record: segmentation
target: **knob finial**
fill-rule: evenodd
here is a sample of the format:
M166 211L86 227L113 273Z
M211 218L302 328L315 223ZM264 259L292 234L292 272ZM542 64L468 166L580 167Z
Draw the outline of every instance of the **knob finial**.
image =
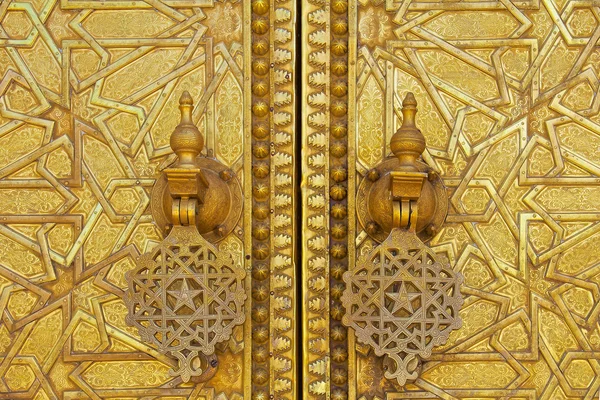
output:
M204 139L201 133L192 121L193 101L192 97L188 91L184 91L179 100L179 107L181 114L181 118L180 122L171 135L170 140L170 145L173 150L178 156L177 166L185 168L187 167L192 168L196 166L195 160L202 150L204 145Z
M413 93L408 92L402 104L402 109L403 119L401 127L395 132L391 139L390 146L393 153L400 160L400 168L407 171L417 171L416 161L426 148L426 144L424 136L416 126L415 121L417 110L417 103Z

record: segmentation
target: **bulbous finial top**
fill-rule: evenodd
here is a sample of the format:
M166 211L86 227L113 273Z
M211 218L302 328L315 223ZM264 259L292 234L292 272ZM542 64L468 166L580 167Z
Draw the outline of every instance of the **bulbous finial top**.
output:
M390 146L392 151L399 161L401 169L408 171L414 171L418 170L416 163L418 158L426 148L426 144L424 136L416 126L415 121L417 110L417 102L412 92L408 92L402 104L402 109L403 119L401 127L395 132L391 139Z
M178 156L177 167L187 167L191 168L196 166L195 160L202 150L204 143L204 139L201 133L194 124L192 120L193 101L192 97L188 91L184 91L181 96L179 102L179 107L181 114L181 120L179 124L172 133L170 139L170 145L173 150Z

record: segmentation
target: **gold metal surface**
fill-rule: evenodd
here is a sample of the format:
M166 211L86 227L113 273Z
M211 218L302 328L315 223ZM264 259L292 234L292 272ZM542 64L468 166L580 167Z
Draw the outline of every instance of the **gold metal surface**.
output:
M377 356L384 356L385 378L395 379L400 387L417 379L420 372L422 359L431 358L433 347L445 345L452 331L461 328L462 322L459 313L463 300L460 291L460 286L464 279L461 273L453 271L449 264L417 238L417 226L431 226L432 209L446 209L447 195L424 187L434 188L429 181L437 181L437 185L443 187L439 175L422 172L417 160L426 148L425 138L415 124L417 105L413 93L409 92L402 103L403 123L391 138L390 149L398 161L395 170L390 171L389 186L370 193L371 197L387 199L392 203L391 211L392 227L388 236L384 241L369 252L360 256L353 268L342 275L346 286L340 299L345 309L341 322L354 330L358 341L371 347ZM370 181L380 177L380 172L375 173L362 179ZM384 203L380 200L374 203L375 208ZM359 190L358 203L368 201L360 198ZM424 233L432 235L431 231Z
M229 340L235 327L243 323L245 316L242 309L246 295L242 282L246 274L227 252L218 250L201 236L194 225L179 225L173 227L170 233L152 252L141 256L135 268L126 274L129 288L125 295L125 302L129 311L125 322L138 329L141 339L157 346L159 352L166 354L178 360L178 367L168 372L173 376L180 377L185 384L195 377L199 381L205 381L214 375L213 369L218 368L218 357L213 357L217 343Z
M218 358L214 357L216 344L229 340L235 327L243 323L245 319L243 309L246 293L243 284L246 272L227 251L220 251L201 236L196 225L199 205L205 205L206 193L214 190L205 177L197 159L203 149L204 137L192 122L193 101L189 92L184 91L180 99L181 120L171 135L170 144L177 157L175 163L163 172L167 183L167 191L170 197L172 227L167 237L155 248L137 259L135 268L124 275L129 287L123 298L128 309L126 322L137 329L142 339L157 346L159 352L178 359L178 367L168 372L173 376L180 377L185 384L192 379L201 382L212 378L218 365ZM159 196L153 199L162 203L165 197Z
M390 358L384 378L395 379L401 387L418 377L421 367L421 359L430 357L434 347L444 345L447 341L451 332L461 327L462 322L458 314L463 301L460 291L463 276L453 271L448 264L440 261L438 256L418 239L414 233L406 229L394 228L386 240L369 253L360 257L355 268L344 273L345 289L341 299L346 311L342 321L356 332L357 340L372 347L376 355Z
M296 399L295 241L295 137L295 1L246 1L180 0L174 1L0 0L0 293L0 398L73 399L249 399L259 391L280 399ZM245 323L233 329L230 339L215 346L218 367L209 366L215 359L201 360L205 382L187 382L168 373L178 365L176 360L159 352L157 345L144 343L136 329L124 323L127 310L122 298L127 285L124 275L133 270L140 254L153 251L167 234L172 207L154 199L153 186L171 201L163 171L175 161L168 137L180 120L177 100L186 89L196 102L190 119L205 137L204 149L197 161L210 189L197 203L197 221L209 248L226 253L246 271ZM187 200L187 222L195 215Z
M458 1L333 0L303 3L303 215L303 271L304 392L307 399L522 399L533 400L596 399L600 388L600 329L598 324L600 292L598 188L600 171L598 75L600 71L600 16L595 2L563 1ZM389 188L390 182L380 177L397 168L378 169L391 152L388 142L403 120L400 104L408 92L413 92L420 108L415 120L428 142L422 159L440 174L450 200L446 221L427 244L441 257L447 258L453 270L464 275L461 291L466 300L459 314L464 323L423 364L419 378L402 388L384 376L387 364L340 323L345 313L339 298L346 287L342 274L356 267L358 258L369 253L388 236L381 227L383 218L371 213L362 191L371 184ZM393 205L389 205L384 214L388 219Z
M359 185L356 196L356 211L360 225L370 237L381 242L389 235L393 228L409 228L415 231L423 241L430 240L440 229L446 217L448 208L448 199L445 188L439 173L418 159L425 149L425 138L415 124L415 118L417 111L417 104L413 94L409 92L402 103L403 123L391 138L390 147L394 157L374 166L362 180Z
M260 399L295 399L300 385L306 399L496 399L557 400L597 398L600 387L600 306L599 143L600 129L598 88L600 15L594 0L486 1L309 0L301 2L301 38L296 36L297 1L289 0L103 0L0 0L0 397L51 399ZM216 350L220 366L204 384L185 384L168 373L177 363L142 341L136 330L125 324L124 277L140 254L150 251L165 237L168 222L152 224L161 210L149 210L151 191L162 171L174 162L168 136L178 122L177 100L185 89L198 101L191 118L206 138L205 154L198 161L210 186L223 181L204 160L218 160L243 189L244 198L231 197L225 209L243 211L232 224L201 233L210 242L246 268L246 321ZM438 232L425 226L419 235L433 250L464 275L462 325L423 365L419 379L401 389L383 376L387 365L342 324L343 274L386 238L393 203L378 216L357 201L364 184L389 188L388 142L401 123L400 102L412 91L421 109L415 120L428 141L421 172L438 171L450 198L448 217ZM296 326L301 324L304 352L297 353ZM221 199L238 190L230 184L222 186ZM296 68L296 43L301 47L302 60ZM296 295L302 295L302 312L296 309ZM295 293L300 273L302 293Z

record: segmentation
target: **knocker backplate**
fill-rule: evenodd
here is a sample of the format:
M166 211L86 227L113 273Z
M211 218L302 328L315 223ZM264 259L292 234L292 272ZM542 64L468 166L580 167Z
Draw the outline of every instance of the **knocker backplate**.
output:
M200 156L196 160L209 186L202 204L199 203L196 226L200 234L211 243L215 243L223 239L235 229L243 211L243 197L240 183L236 175L229 169L221 163L213 159ZM154 185L151 196L151 210L153 218L157 225L166 236L169 231L172 200L167 187L167 180L165 175L161 174Z
M398 170L399 166L398 159L394 157L383 162L369 172L359 185L356 197L356 212L360 225L371 238L381 243L387 238L392 229L392 221L393 209L390 188L390 172ZM441 227L446 217L448 210L448 204L446 190L440 177L434 173L433 178L424 183L422 194L417 204L419 215L416 231L421 240L427 241L433 236L430 232L437 232ZM428 165L422 162L417 162L420 172L427 172L432 176L432 170Z

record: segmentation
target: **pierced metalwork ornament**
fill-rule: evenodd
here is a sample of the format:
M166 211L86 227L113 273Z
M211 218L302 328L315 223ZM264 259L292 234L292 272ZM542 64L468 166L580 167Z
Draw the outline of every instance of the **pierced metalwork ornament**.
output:
M395 362L395 370L386 371L385 378L396 379L401 386L407 381L416 379L418 374L419 357L426 358L430 356L433 348L446 342L451 331L460 328L462 323L458 313L463 302L459 289L464 278L443 261L412 232L395 228L385 241L371 252L359 258L356 268L343 274L346 287L341 300L346 310L342 322L356 331L358 341L372 346L378 356L386 356Z
M183 382L194 380L203 381L209 378L215 367L215 345L229 339L235 326L242 324L246 318L242 308L247 297L243 285L245 270L235 263L230 253L221 251L200 234L198 226L207 227L197 219L210 220L210 225L220 226L230 213L219 214L215 205L220 197L222 203L227 203L220 180L231 181L233 177L226 174L216 161L205 163L197 160L205 141L192 121L193 102L188 92L184 92L180 100L181 121L171 136L170 143L178 158L176 162L164 171L156 185L160 185L159 196L153 196L153 210L171 211L159 221L168 220L173 224L167 237L154 249L138 258L135 268L127 273L128 290L124 299L128 309L127 323L137 328L142 339L157 346L160 352L170 355L178 360L178 369L169 371L174 376L180 376ZM235 193L239 186L229 186L230 192ZM224 236L228 233L224 228L218 231ZM235 226L237 218L228 221ZM205 208L207 201L212 207ZM241 198L241 192L234 197Z
M242 310L246 295L242 282L245 276L245 271L235 264L230 254L220 251L201 236L195 226L175 226L167 237L150 253L143 254L132 271L128 272L127 279L129 286L126 301L129 313L126 319L127 323L135 327L144 341L155 344L160 352L169 354L179 360L179 369L170 373L174 376L179 375L185 383L192 377L203 375L202 357L214 354L216 344L229 339L235 326L244 322L245 316Z
M463 325L458 312L464 301L459 290L464 277L444 262L417 235L429 238L435 234L435 229L426 229L427 226L442 225L447 209L447 200L440 177L418 160L425 147L425 139L415 124L417 104L413 94L409 93L403 102L403 124L392 137L390 147L397 159L393 164L386 161L365 178L373 183L381 178L380 170L386 172L384 185L376 185L369 189L370 196L359 197L357 204L366 203L368 197L375 215L388 215L390 233L385 240L368 254L360 257L354 269L344 273L343 278L346 284L341 300L346 312L342 319L342 323L354 329L358 340L372 347L377 355L386 357L386 379L396 379L400 385L417 378L421 359L429 357L434 347L446 343L451 331ZM383 233L369 226L377 226L375 222L364 228L372 235Z

